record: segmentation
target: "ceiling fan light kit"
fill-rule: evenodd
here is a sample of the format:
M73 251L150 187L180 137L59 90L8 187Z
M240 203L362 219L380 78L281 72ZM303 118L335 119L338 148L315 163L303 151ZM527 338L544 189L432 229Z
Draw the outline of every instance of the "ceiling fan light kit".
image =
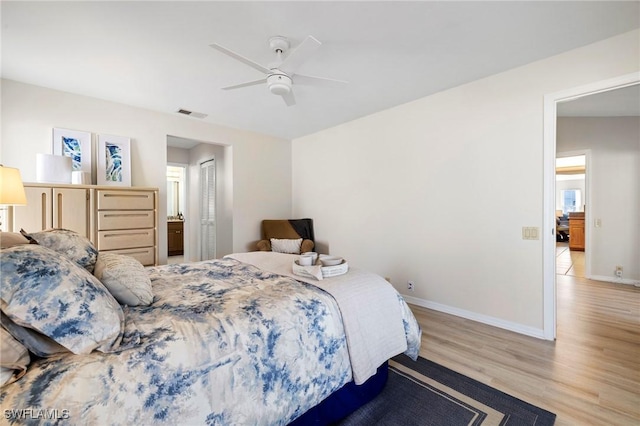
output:
M313 53L321 44L317 39L309 35L299 45L283 58L283 54L289 50L291 42L284 36L274 36L269 39L269 46L275 53L277 57L277 63L266 67L216 43L209 46L265 74L265 78L226 87L222 90L230 90L265 83L272 94L281 96L288 107L296 104L292 89L294 80L301 84L316 86L324 86L334 84L346 84L346 81L297 74L297 69L311 57Z
M272 74L267 77L267 84L270 91L273 94L282 96L288 94L291 90L292 85L292 81L290 77L285 74Z

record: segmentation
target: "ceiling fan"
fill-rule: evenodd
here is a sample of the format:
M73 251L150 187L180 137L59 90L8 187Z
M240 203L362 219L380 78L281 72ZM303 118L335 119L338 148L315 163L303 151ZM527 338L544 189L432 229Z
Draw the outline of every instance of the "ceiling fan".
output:
M293 84L300 85L327 86L346 84L346 81L305 75L297 73L298 68L307 61L321 44L317 39L309 35L294 49L288 55L284 56L291 46L287 37L276 36L269 38L269 46L276 54L277 62L268 66L264 66L224 47L216 43L209 46L267 75L260 79L222 88L224 90L231 90L265 83L271 93L282 97L287 106L292 106L296 103L292 88Z

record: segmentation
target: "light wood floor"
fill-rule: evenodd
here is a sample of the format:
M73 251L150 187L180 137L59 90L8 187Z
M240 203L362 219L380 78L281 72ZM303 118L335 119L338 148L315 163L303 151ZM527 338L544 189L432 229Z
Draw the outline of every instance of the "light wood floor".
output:
M557 340L553 342L541 340L412 305L413 310L423 330L422 344L420 355L447 367L556 414L556 425L640 425L640 288L621 284L603 283L560 273L557 277Z
M560 275L568 275L585 278L585 255L584 251L570 251L568 243L561 243L556 243L556 273Z
M184 263L184 256L180 255L176 256L168 256L167 260L167 264L173 264Z

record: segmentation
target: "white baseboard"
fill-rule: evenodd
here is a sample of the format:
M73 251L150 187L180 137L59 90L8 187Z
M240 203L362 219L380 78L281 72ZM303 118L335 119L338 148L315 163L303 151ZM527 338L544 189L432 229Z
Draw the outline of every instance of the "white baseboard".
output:
M453 315L478 322L515 332L521 334L545 340L543 329L532 327L524 326L520 324L507 321L497 318L472 312L430 301L402 294L406 302L437 311Z
M607 276L599 276L595 275L597 276L590 276L586 278L597 281L610 282L610 283L623 284L629 285L640 286L640 280L635 280L622 278L618 278Z

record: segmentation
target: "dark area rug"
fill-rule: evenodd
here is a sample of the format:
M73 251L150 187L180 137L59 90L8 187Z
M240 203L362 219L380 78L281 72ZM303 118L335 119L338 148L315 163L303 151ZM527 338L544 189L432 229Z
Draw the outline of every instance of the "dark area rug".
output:
M423 358L413 361L404 355L400 355L390 360L388 381L382 392L373 400L356 411L338 424L342 426L385 425L393 426L420 425L531 425L541 426L554 425L556 415Z

